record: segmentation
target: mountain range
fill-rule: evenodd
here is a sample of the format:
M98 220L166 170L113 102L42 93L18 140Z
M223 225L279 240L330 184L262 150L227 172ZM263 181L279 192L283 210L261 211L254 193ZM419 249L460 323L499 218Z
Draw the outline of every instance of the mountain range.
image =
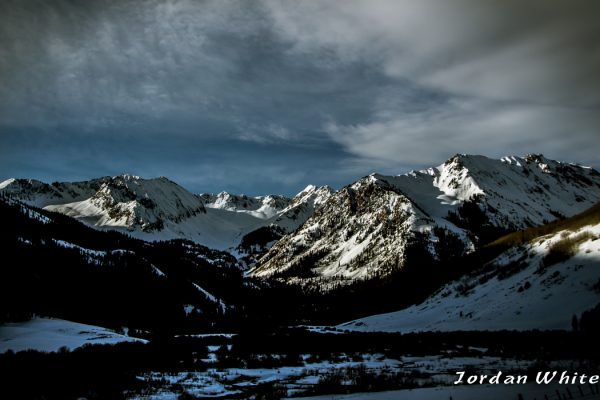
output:
M297 320L313 321L316 315L343 318L403 309L399 314L376 316L344 325L343 329L376 330L461 329L467 327L496 328L509 325L517 328L564 327L568 315L584 312L600 300L595 284L598 263L597 226L592 223L527 236L529 240L492 245L504 237L547 227L591 209L600 199L600 174L592 168L550 160L541 155L511 156L496 160L481 156L457 154L439 166L395 176L371 174L337 190L326 187L309 186L293 198L273 194L254 197L223 192L218 194L194 194L166 178L145 179L127 174L72 183L64 182L45 183L30 179L10 179L0 183L0 195L23 213L38 220L62 214L107 234L114 230L145 241L146 245L120 239L98 248L89 240L81 242L66 234L63 225L42 237L21 232L12 239L26 251L28 241L45 254L44 246L51 241L53 255L57 247L76 252L85 258L81 263L114 265L115 250L144 256L141 267L152 289L158 276L169 276L167 293L186 292L185 298L169 304L180 313L223 320L222 315L274 314L266 308L285 306L298 312ZM556 304L559 298L574 306L554 319L541 321L539 315ZM575 241L567 258L550 263L554 247L565 241ZM184 267L158 256L159 249L173 255ZM526 304L537 304L538 310L534 317L523 310ZM228 292L228 287L240 290L235 296ZM28 279L46 273L35 270ZM204 273L197 272L199 258ZM246 296L256 309L243 302Z
M251 197L223 192L217 195L207 194L193 194L166 178L145 179L126 174L113 177L106 177L80 182L56 182L49 184L31 179L10 179L0 183L0 193L30 205L73 217L95 228L117 230L144 240L188 239L219 250L228 250L235 253L238 246L244 242L248 248L254 244L243 240L245 235L261 228L275 231L279 236L297 228L311 215L316 204L322 203L332 191L327 187L308 187L292 199L282 196L274 195Z

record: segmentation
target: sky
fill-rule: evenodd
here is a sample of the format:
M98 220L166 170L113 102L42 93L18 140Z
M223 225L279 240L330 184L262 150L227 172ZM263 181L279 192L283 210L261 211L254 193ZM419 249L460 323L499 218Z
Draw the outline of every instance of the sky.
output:
M268 193L295 194L309 184L340 187L373 172L396 174L441 164L456 153L481 154L492 157L541 153L552 159L600 167L600 3L595 1L473 0L311 0L304 1L244 0L1 0L0 5L0 181L14 176L64 182L127 173L148 177L167 176L195 193L227 191L255 195Z

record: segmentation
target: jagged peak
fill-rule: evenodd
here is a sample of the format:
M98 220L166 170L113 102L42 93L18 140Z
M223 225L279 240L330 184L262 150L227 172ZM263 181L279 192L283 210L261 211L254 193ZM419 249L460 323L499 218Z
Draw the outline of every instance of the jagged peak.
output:
M528 162L542 163L546 163L548 161L544 155L540 153L536 154L534 153L530 153L526 155L525 155L524 159Z
M385 178L385 175L378 173L375 172L370 174L365 178L368 178L372 180L377 180Z
M115 176L109 176L99 179L102 180L108 180L117 181L121 180L127 182L134 182L138 183L147 182L161 182L165 183L179 186L180 185L166 177L161 175L161 176L149 178L145 178L140 176L127 173L123 173Z
M476 168L486 164L490 162L497 162L497 160L482 155L458 153L453 156L444 162L440 167L446 166L454 166L458 168L458 169L467 168L467 169L475 167Z
M334 191L331 187L327 185L319 186L308 184L302 191L297 194L294 198L300 198L317 193L321 193L325 192L330 194L334 192Z
M232 197L232 194L226 191L222 191L216 194L216 198L228 198Z
M300 193L303 193L312 191L316 190L317 187L314 185L310 184L306 186Z
M445 161L443 165L456 164L461 164L463 160L468 160L468 159L473 156L463 153L457 153Z
M379 186L383 188L387 188L391 187L390 179L395 178L392 176L385 175L378 173L372 173L345 187L355 190L359 189L359 188L371 185L375 185Z
M143 179L140 176L127 173L123 173L112 177L114 179L122 179L128 181L138 181Z

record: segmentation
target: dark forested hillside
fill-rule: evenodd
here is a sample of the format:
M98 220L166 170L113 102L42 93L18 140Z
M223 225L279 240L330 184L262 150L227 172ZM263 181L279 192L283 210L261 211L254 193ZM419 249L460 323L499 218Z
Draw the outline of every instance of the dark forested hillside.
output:
M149 243L111 231L98 231L87 227L71 218L20 204L3 200L0 204L0 217L3 223L0 239L3 248L0 287L0 315L4 320L26 318L35 313L113 327L125 326L146 331L172 329L207 328L226 321L229 313L236 312L236 303L256 286L245 285L236 259L226 253L217 251L183 240Z

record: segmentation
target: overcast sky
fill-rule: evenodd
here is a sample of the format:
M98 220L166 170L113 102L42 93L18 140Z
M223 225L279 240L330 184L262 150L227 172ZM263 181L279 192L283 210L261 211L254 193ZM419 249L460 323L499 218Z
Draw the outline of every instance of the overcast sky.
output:
M127 172L147 177L166 176L195 192L296 193L309 183L342 186L374 171L393 174L440 164L455 153L483 154L492 157L540 152L551 158L600 167L600 1L453 0L276 1L116 0L1 0L0 5L0 178L31 177L47 181L84 179Z

